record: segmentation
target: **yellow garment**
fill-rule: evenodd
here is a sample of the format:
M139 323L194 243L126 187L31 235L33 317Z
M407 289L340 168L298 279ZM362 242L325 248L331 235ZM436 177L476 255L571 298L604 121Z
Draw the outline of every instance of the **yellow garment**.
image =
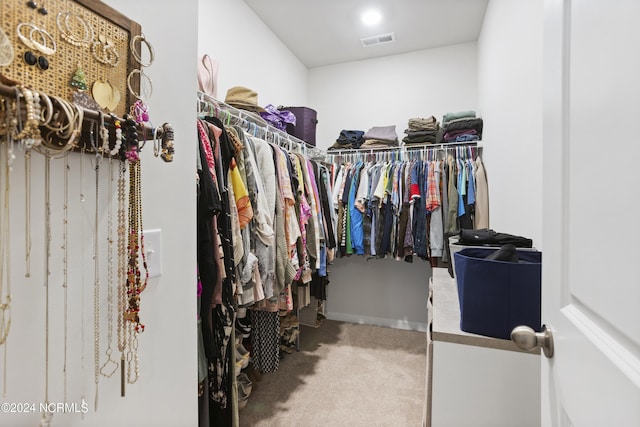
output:
M244 184L235 161L232 161L229 172L231 184L232 185L238 212L240 227L242 230L247 226L253 217L253 211L247 189Z

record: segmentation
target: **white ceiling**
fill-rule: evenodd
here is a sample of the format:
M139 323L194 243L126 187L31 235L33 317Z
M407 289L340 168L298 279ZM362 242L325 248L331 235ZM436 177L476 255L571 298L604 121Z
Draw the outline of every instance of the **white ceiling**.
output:
M308 68L402 53L469 42L477 40L481 29L488 0L243 0L270 29ZM368 28L360 22L360 15L364 10L375 7L383 13L382 23ZM395 42L366 47L361 46L360 38L395 32Z

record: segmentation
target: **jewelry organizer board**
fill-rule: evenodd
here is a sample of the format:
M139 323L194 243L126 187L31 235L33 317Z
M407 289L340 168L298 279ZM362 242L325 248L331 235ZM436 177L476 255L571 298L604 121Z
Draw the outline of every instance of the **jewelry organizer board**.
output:
M47 8L47 15L40 13L39 9L28 7L26 0L1 0L0 24L14 48L15 58L9 66L0 68L0 74L17 81L32 89L72 101L72 94L75 90L70 83L79 65L84 71L89 95L95 81L108 82L120 92L120 100L112 112L121 117L133 102L127 86L127 78L132 69L129 64L135 64L130 47L130 40L141 33L141 26L100 1L94 0L41 0L37 6ZM44 71L36 65L28 65L24 59L25 52L32 50L19 39L17 28L20 23L32 24L50 34L56 43L56 52L50 55L44 55L49 62L49 68ZM91 45L99 42L100 35L112 41L119 56L117 66L103 64L94 58ZM68 28L72 34L82 38L85 34L85 29L81 21L75 17L80 16L93 32L93 38L88 47L75 46L62 39L60 27L66 32ZM134 73L129 83L135 92L139 92L140 78L139 74ZM26 26L22 31L23 36L29 37L31 27ZM65 20L67 13L74 16ZM38 56L43 56L41 52L33 52ZM97 46L99 53L103 45ZM41 42L40 37L35 40Z

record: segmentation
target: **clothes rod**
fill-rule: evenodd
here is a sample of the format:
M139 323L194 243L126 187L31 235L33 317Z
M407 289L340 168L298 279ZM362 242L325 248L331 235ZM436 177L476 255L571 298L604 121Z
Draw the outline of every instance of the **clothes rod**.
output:
M208 107L209 106L213 107L212 110L201 110L201 104L199 104L198 109L199 113L203 112L212 113L217 115L218 111L222 111L228 113L237 118L251 123L261 128L265 131L265 135L269 133L287 141L296 144L303 153L315 158L327 156L325 152L285 132L270 125L261 117L256 113L236 108L201 91L198 91L198 101Z
M452 149L456 147L473 147L482 148L481 141L468 141L466 142L457 142L434 144L410 145L387 147L375 147L367 148L367 147L356 149L335 149L327 150L327 155L356 154L360 153L365 154L372 154L378 152L402 152L428 150L439 150Z

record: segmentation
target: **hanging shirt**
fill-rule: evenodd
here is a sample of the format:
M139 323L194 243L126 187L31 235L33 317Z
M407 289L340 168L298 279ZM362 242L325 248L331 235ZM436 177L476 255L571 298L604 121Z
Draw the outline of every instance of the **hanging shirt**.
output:
M466 169L464 165L460 159L458 161L458 183L457 187L458 191L458 218L466 214L464 199L463 198L466 194Z
M436 181L435 172L435 162L429 162L428 165L427 188L426 208L428 212L432 212L436 210L440 205L439 188L439 182Z
M363 241L364 243L362 212L355 206L356 194L359 184L361 173L363 166L362 164L358 164L355 169L349 196L349 216L351 224L351 236L353 249L357 255L364 255L364 248Z
M467 201L467 205L475 205L475 189L474 166L472 160L467 160L468 176L468 182Z
M235 161L232 161L229 174L229 180L233 189L235 201L237 207L240 229L244 229L246 227L253 217L253 211L247 190L241 177L239 169L236 165Z
M342 188L344 176L343 175L345 169L345 165L340 165L340 167L333 185L332 190L333 196L332 198L333 208L337 211L339 207L339 201L340 189Z
M356 194L355 205L358 210L363 213L365 212L369 185L369 166L365 165L360 173L360 180Z

